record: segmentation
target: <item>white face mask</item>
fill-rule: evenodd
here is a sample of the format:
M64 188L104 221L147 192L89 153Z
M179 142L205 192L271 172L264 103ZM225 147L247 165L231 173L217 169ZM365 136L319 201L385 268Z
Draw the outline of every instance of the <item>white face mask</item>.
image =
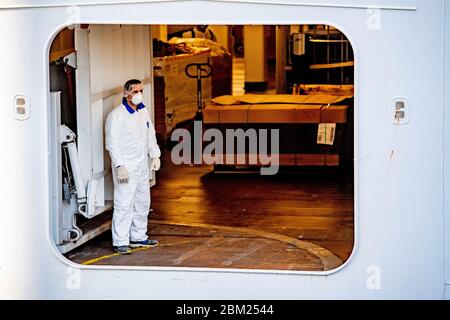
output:
M141 103L142 103L143 99L142 93L138 92L140 93L135 94L132 98L132 100L131 100L133 104L138 105Z

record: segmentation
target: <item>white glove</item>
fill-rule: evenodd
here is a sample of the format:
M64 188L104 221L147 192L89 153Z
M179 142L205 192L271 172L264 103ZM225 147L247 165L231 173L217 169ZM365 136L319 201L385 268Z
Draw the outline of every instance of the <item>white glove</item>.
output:
M152 158L150 164L150 170L154 171L158 171L160 168L160 159L158 158Z
M117 168L117 174L118 182L121 183L128 183L129 179L129 175L128 171L125 166L121 166Z

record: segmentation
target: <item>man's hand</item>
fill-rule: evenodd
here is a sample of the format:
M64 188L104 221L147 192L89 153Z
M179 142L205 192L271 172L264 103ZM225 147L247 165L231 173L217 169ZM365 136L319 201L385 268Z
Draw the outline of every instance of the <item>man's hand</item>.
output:
M150 170L154 171L158 171L160 168L160 159L158 158L152 158L150 164Z
M128 183L129 179L129 174L127 168L123 166L119 166L117 169L117 174L118 182L121 183Z

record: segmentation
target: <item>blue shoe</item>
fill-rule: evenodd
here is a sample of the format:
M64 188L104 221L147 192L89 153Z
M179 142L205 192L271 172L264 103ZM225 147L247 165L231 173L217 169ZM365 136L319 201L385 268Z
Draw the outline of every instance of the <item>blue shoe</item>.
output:
M141 241L135 241L137 242L132 241L130 242L130 246L131 248L146 247L155 247L159 245L159 243L157 240L153 240L148 239Z
M115 246L113 247L114 251L120 254L121 255L130 254L131 252L131 250L129 246L123 245L125 246Z

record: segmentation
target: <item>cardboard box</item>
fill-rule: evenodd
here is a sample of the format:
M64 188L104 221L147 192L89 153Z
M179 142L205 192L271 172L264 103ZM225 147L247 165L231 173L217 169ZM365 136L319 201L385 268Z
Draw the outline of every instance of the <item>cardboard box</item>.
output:
M320 122L323 123L346 123L347 121L347 114L348 106L332 106L326 107L326 106L321 108L320 117Z
M220 117L220 123L239 123L239 122L252 124L263 123L282 123L286 124L291 123L347 123L347 115L348 105L334 105L334 103L341 103L350 97L346 96L318 95L311 96L303 95L264 95L248 94L241 96L232 96L228 95L222 96L212 99L212 103L205 108L205 112L209 112L209 109L214 110L221 106L225 117ZM242 105L246 106L250 104L250 108L238 108ZM247 111L247 117L243 114Z
M339 166L340 162L340 158L339 154L325 154L325 165L328 166Z
M255 123L296 123L297 105L293 104L263 104L259 105L255 104L249 107L248 112L248 124Z
M296 156L298 166L324 166L325 164L325 154L297 154L297 158Z
M208 124L216 124L220 123L220 111L222 108L222 106L216 105L212 105L207 108L203 109L203 123Z
M296 113L296 123L319 123L321 118L321 111L322 105L313 105L315 104L309 105L302 104L297 106Z
M250 106L248 105L233 105L231 106L222 106L220 110L220 120L219 118L220 123L247 123L248 121L248 110Z
M335 96L327 94L319 94L311 96L305 95L263 95L250 94L239 96L223 96L212 99L212 103L204 109L205 128L216 128L225 134L225 130L239 128L243 130L252 129L256 130L263 129L268 130L277 129L279 133L279 166L324 166L335 167L352 158L353 132L353 123L350 96ZM333 142L325 145L317 143L318 127L320 123L327 123L336 124ZM250 154L246 154L247 159L246 164L253 165L248 160ZM264 165L258 162L258 166ZM249 150L248 145L245 150Z

